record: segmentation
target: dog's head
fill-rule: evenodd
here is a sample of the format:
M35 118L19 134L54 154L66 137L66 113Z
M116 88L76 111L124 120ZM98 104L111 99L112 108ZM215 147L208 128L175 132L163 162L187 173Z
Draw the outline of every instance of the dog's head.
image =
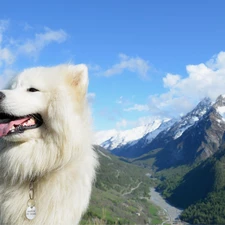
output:
M87 67L84 65L62 65L48 68L42 67L27 69L17 76L11 83L7 89L0 91L0 149L4 163L8 162L10 165L15 164L13 167L17 165L16 172L27 165L34 175L34 170L38 173L62 166L63 162L70 160L76 147L82 146L85 142L83 132L89 132L89 114L86 105L86 95L88 83ZM24 171L23 176L27 176Z
M46 68L42 67L27 69L14 79L7 90L0 91L0 137L8 141L17 141L21 142L29 140L29 139L42 136L44 130L54 128L58 122L58 120L64 120L64 123L59 125L62 126L66 122L72 119L67 117L67 113L72 113L68 111L72 106L75 114L78 114L84 103L87 86L88 82L86 66L82 65L72 66L63 65L58 67Z

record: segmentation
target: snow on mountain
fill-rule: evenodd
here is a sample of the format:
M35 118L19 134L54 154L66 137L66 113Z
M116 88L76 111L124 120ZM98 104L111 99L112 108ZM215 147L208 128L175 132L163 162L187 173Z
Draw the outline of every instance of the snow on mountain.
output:
M182 116L181 120L174 125L171 130L174 132L173 137L175 139L179 138L184 132L185 131L192 126L208 111L212 104L211 100L208 98L204 98L194 109L183 117Z
M109 150L111 150L127 145L131 146L137 143L139 139L143 137L148 134L148 140L151 140L165 127L162 125L166 123L171 120L167 118L163 120L157 119L146 124L147 125L139 126L137 127L132 129L121 131L112 130L106 131L101 131L96 133L95 138L95 143ZM158 129L161 127L159 131Z
M151 132L147 133L140 141L139 139L139 146L142 148L149 144L158 134L162 131L168 130L177 120L178 119L172 119L168 120L165 120L161 123L159 127Z
M95 140L94 143L98 145L100 145L107 140L110 140L112 137L117 135L118 131L115 129L111 129L113 130L108 130L100 131L95 133L95 138L94 136Z
M204 160L215 153L225 142L224 136L225 128L225 95L221 95L212 103L210 99L208 98L203 99L194 109L178 120L156 120L143 126L124 131L109 131L107 139L99 144L110 150L113 154L128 158L137 158L142 156L155 158L154 167L163 169L178 165L189 164L200 160ZM157 150L152 154L147 154L151 151ZM108 134L105 131L101 136Z
M219 115L221 116L221 120L224 121L225 121L225 95L220 95L216 100L216 101L213 106L216 110Z
M225 122L225 106L222 106L217 108L217 112L221 115L222 118Z
M140 154L143 149L150 144L157 147L160 142L163 146L163 142L165 144L169 141L175 140L182 136L184 132L198 122L208 111L212 105L212 104L209 98L205 98L190 112L178 120L176 119L157 119L146 124L129 130L120 131L116 130L112 130L97 132L95 136L95 143L99 145L108 150L114 150L114 154L120 154L122 155L125 151L131 155L136 155L132 153L138 150ZM224 115L225 117L225 110Z

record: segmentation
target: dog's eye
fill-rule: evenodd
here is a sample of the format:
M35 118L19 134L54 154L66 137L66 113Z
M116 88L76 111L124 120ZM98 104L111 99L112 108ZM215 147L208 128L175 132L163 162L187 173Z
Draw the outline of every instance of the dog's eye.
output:
M26 90L29 92L38 92L39 90L35 88L30 88Z

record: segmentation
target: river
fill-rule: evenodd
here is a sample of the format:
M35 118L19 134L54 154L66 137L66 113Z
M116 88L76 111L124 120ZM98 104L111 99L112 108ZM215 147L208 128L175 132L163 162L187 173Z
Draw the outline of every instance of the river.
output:
M152 202L156 205L163 209L168 216L169 216L168 220L171 222L174 221L181 213L183 211L171 205L163 199L164 198L160 195L161 194L157 192L156 193L155 188L150 188L151 199L149 200Z

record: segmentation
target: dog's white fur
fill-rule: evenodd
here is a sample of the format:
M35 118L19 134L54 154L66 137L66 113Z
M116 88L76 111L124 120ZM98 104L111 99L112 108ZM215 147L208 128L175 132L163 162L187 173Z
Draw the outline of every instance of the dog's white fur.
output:
M92 135L90 114L88 109L86 97L88 82L87 66L82 65L62 65L48 68L42 67L27 69L14 79L7 89L2 91L6 97L0 103L0 112L10 113L16 116L22 116L34 113L40 113L44 121L43 125L39 128L28 130L21 134L10 135L0 138L0 224L15 225L74 225L79 223L82 215L88 207L92 184L95 177L95 170L98 164L96 155L92 148ZM29 183L34 177L35 204L37 212L37 216L31 221L25 218L25 213L29 196ZM38 92L32 92L26 91L31 87L41 90Z

